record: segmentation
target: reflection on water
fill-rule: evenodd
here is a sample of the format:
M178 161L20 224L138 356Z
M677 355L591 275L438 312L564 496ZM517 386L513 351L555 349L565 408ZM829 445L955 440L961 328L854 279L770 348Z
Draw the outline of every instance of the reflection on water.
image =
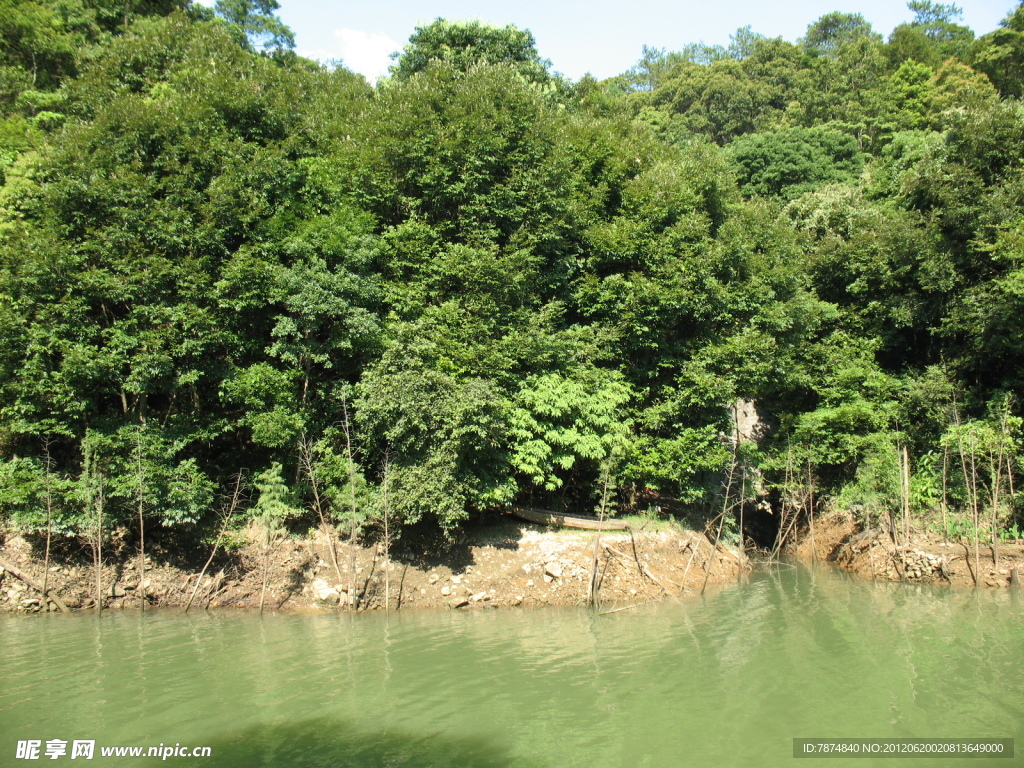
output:
M169 758L168 763L226 766L649 766L790 765L793 737L1014 737L1024 751L1024 609L1011 595L853 581L831 570L786 569L752 575L748 583L703 597L600 616L581 610L410 612L390 615L267 616L162 612L137 615L3 617L0 626L0 765L14 764L17 739L96 739L99 745L182 744L213 747L213 759ZM971 766L1015 764L1014 760L970 760Z

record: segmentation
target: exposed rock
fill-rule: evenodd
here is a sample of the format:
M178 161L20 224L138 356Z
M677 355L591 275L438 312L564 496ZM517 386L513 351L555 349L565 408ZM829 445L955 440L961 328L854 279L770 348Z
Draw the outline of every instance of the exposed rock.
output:
M329 605L338 605L341 601L341 593L336 589L323 580L319 579L312 582L311 589L315 598L320 602Z
M452 591L450 587L446 585L442 587L440 591L442 596L450 596Z
M561 563L557 561L550 561L545 566L545 575L554 578L561 578L563 574L563 568Z
M468 597L463 596L461 597L457 597L450 602L450 606L453 608L460 608L469 605L470 602Z

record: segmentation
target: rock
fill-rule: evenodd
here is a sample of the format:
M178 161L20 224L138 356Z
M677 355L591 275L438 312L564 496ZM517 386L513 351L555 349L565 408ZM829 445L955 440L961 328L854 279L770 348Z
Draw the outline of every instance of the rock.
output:
M549 576L552 578L561 578L563 573L562 564L556 561L552 561L545 565L545 575Z
M435 584L439 579L438 575L433 573L431 573L429 577L429 583L431 584Z
M512 600L511 605L517 606L521 605L523 601L523 597L519 595L515 595Z
M319 579L313 582L311 586L314 597L320 602L329 605L338 605L341 601L341 593L336 589L323 580Z
M470 600L474 602L486 601L490 599L490 595L485 592L481 592L470 595Z
M462 581L462 577L458 576L453 576L452 575L451 580L453 584L460 584Z
M464 597L457 597L450 602L450 606L453 608L460 608L469 605L469 601L468 597L462 596Z
M451 595L452 589L448 586L446 585L442 587L440 591L442 596L447 596Z
M124 597L126 594L125 590L118 584L111 585L110 593L110 597L115 598Z

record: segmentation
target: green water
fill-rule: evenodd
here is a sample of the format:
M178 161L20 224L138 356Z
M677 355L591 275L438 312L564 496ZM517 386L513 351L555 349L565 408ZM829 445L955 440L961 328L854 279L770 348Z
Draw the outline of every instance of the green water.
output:
M227 613L129 612L90 616L11 616L0 618L0 765L156 765L158 758L100 758L98 746L178 744L211 747L211 758L167 758L167 766L462 766L480 768L599 766L835 766L1024 765L1024 605L1009 594L864 583L827 570L786 569L754 574L749 582L684 602L659 604L602 616L574 609L414 612L384 615L256 615ZM793 737L1015 737L1017 759L830 759L793 760ZM17 741L96 739L94 760L15 760Z

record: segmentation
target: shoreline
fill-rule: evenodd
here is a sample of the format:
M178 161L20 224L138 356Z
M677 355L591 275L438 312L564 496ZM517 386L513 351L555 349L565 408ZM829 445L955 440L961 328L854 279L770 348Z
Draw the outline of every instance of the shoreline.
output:
M508 518L468 530L445 551L397 552L386 571L384 553L379 546L357 546L354 551L340 542L333 558L324 534L285 540L270 556L264 612L346 612L354 601L357 611L418 608L478 609L512 607L588 605L596 532L548 528ZM734 550L714 545L696 532L674 528L655 531L601 532L597 566L600 602L610 605L638 604L701 591L706 586L735 582L749 567L749 560ZM259 609L263 580L263 554L250 544L216 558L200 580L200 567L182 567L156 553L147 555L145 586L140 590L137 554L127 553L103 566L103 610L139 610L140 595L145 592L146 608L183 608L195 591L191 610L234 608ZM49 586L72 612L95 612L95 571L84 554L78 558L51 559ZM24 613L62 610L10 572L0 574L0 612ZM0 548L0 558L40 585L44 562L25 537L10 533ZM348 574L354 561L354 579Z
M831 563L845 571L866 579L906 583L940 585L962 588L1017 588L1024 577L1024 541L1001 542L993 549L991 542L981 544L977 558L972 542L948 541L933 533L914 531L905 540L879 528L867 528L847 513L831 513L815 519L815 541L805 534L792 552L800 560L809 561L814 559ZM1018 572L1016 585L1012 582L1014 569Z

